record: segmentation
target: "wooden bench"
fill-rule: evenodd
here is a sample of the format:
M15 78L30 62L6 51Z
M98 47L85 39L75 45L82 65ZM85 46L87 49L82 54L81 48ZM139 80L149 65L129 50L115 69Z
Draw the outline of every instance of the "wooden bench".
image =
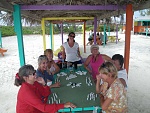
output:
M0 48L0 52L2 56L4 56L4 52L8 52L6 51L8 50Z

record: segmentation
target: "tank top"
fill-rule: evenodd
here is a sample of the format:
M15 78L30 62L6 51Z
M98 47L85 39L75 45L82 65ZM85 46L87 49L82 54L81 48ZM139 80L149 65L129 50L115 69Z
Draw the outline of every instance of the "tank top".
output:
M78 52L79 44L75 42L74 41L74 46L72 47L69 46L68 42L64 42L66 43L63 43L63 47L65 48L66 56L66 61L72 62L79 61L80 60Z
M54 64L52 64L50 68L50 72L54 72L55 70Z
M90 59L90 64L92 71L92 76L94 80L96 79L96 75L100 74L99 73L98 69L99 69L100 66L104 63L104 59L103 59L101 54L100 54L96 57L98 57L96 62L95 59L92 55L91 61Z

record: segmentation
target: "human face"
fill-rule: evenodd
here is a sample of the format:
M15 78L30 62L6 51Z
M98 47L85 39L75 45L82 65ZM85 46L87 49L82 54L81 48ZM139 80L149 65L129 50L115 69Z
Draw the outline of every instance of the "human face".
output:
M36 81L36 71L34 69L34 72L27 77L26 76L26 81L27 83L32 84Z
M69 37L75 38L75 35L74 34L70 34Z
M69 40L74 40L75 36L74 34L70 34L69 36Z
M113 62L119 72L120 68L121 70L121 64L120 66L119 60L113 60Z
M46 54L46 55L49 61L52 61L53 57L53 54L49 53Z
M99 53L98 48L92 48L92 51L91 51L93 55L97 55Z
M42 60L40 65L39 66L39 67L42 71L47 70L47 64L48 64L47 60Z
M110 78L105 74L100 73L101 79L102 77L103 82L108 82L108 78Z

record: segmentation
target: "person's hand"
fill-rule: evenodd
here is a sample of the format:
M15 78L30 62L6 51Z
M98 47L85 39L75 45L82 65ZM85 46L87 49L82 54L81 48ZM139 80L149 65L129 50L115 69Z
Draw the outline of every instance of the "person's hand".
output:
M100 81L102 79L101 74L100 74L96 75L97 82L98 81Z
M37 82L43 85L45 85L46 84L43 78L41 77L37 77L36 80Z
M108 88L108 83L106 82L104 82L101 87L100 91L101 91L103 95L105 95Z
M92 71L90 69L88 70L91 75L92 73Z
M60 82L56 82L56 83L51 85L50 87L53 88L53 87L58 88L60 87Z
M64 104L64 107L67 108L76 108L76 106L70 102L68 102Z
M56 74L53 72L55 71L51 72L51 76L52 75Z

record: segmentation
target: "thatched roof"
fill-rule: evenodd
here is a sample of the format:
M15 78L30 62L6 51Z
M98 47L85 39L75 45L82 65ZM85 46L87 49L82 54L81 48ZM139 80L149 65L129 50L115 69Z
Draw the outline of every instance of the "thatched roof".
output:
M112 5L117 5L120 7L126 6L129 3L133 5L133 9L134 11L143 9L150 8L150 0L0 0L0 10L11 11L13 11L13 6L14 4L25 5L64 5L64 7L70 5L70 6L77 5L90 5L95 6L99 5L103 6ZM95 17L95 16L99 19L108 18L112 16L118 16L121 14L125 13L125 9L121 8L122 9L111 11L113 10L78 10L78 8L77 6L77 10L22 10L21 13L22 14L28 17L30 17L34 19L41 20L44 16L44 18L47 17Z

